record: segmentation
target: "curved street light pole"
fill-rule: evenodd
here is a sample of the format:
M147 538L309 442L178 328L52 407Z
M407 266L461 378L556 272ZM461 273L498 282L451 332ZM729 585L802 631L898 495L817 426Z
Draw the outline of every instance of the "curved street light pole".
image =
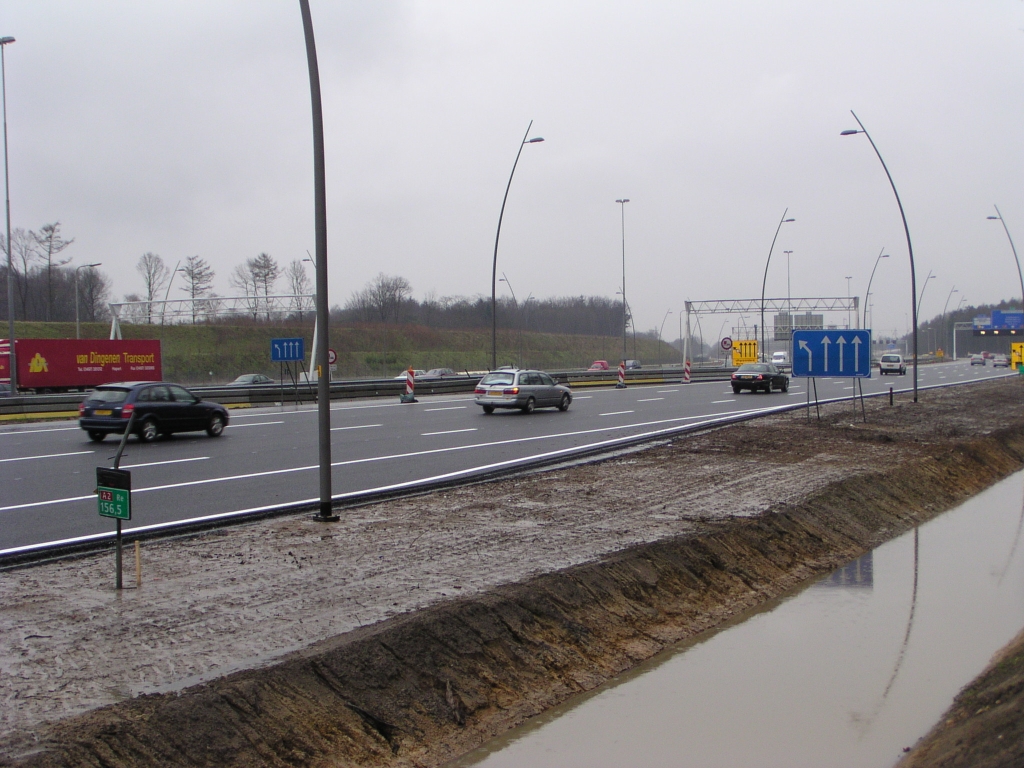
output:
M883 258L889 258L889 254L884 254L884 246L880 251L873 268L866 291L864 302L865 305L863 310L864 316L863 326L865 329L869 327L867 324L867 316L870 293L874 275L880 260Z
M623 351L622 360L624 361L628 358L627 351L627 308L625 288L625 257L624 234L624 205L630 201L628 198L616 199L616 203L620 204L621 216L622 250L622 281L623 315L622 325L623 343Z
M664 317L663 321L659 330L659 357L660 357L663 342L662 337L664 326L668 316L672 314L672 310L668 309ZM664 365L663 358L660 362Z
M510 290L514 303L516 315L518 320L520 315L518 303L513 289L510 282L503 271L500 281L506 283ZM520 329L520 354L519 367L522 367L521 354L521 327Z
M765 347L764 306L765 290L767 274L773 249L782 224L795 221L795 219L791 218L787 219L788 207L786 208L780 221L771 245L765 267L762 288L760 307L760 312L762 347ZM762 360L766 360L765 349L761 349L760 356Z
M937 277L937 275L934 275L930 269L927 276L923 282L922 289L917 304L919 310L923 302L923 297L929 281Z
M492 370L497 367L496 356L496 331L497 327L496 312L497 259L501 225L509 191L522 149L527 144L539 143L544 141L543 137L527 138L533 123L532 119L518 149L503 199L496 233L492 269L492 300L491 304L492 314L492 357L491 366Z
M950 300L953 293L958 292L954 285L951 289L947 297L947 301L945 302L942 314L941 322L943 330L943 341L944 347L948 336L945 318L946 311Z
M6 103L5 61L4 54L6 45L15 42L15 37L6 36L0 38L0 87L2 87L3 117L3 128L6 216L7 283L8 321L8 332L9 354L8 359L10 390L12 396L17 395L17 368L15 350L14 302L12 258L10 212L9 179Z
M335 521L339 519L332 511L332 477L330 417L330 377L327 369L329 348L329 330L325 154L321 90L313 26L308 0L299 0L303 26L311 100L314 175L315 283L316 342L314 351L317 374L319 512L314 518L321 521Z
M889 181L898 205L904 227L908 248L911 278L911 292L913 319L913 361L914 365L913 386L913 401L918 403L918 339L916 289L916 278L911 239L903 207L891 175L873 140L855 113L851 110L852 114L860 127L859 130L852 129L842 131L840 135L853 135L861 132L867 137L881 164Z
M994 206L998 216L988 216L989 221L998 219L1002 224L1005 232L1010 243L1013 254L1016 262L1022 293L1022 302L1024 302L1024 274L1022 274L1020 262L1013 242L1004 220L997 206ZM1024 303L1022 303L1022 308L1024 308Z

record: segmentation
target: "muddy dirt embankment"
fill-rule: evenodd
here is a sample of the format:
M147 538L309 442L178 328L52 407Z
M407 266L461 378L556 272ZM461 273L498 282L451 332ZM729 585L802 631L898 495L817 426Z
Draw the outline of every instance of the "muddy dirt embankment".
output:
M672 517L680 522L677 533L607 552L595 559L435 605L317 642L257 670L242 671L179 691L142 696L30 729L36 746L8 751L6 764L24 766L436 766L554 704L597 685L676 642L834 568L969 497L1024 465L1023 382L1012 380L922 394L922 403L869 404L868 423L853 422L848 409L830 409L822 423L791 414L685 439L629 457L535 476L529 483L506 481L463 490L462 503L498 508L511 499L567 508L581 519L608 498L644 508L652 518ZM695 479L727 496L744 477L755 482L729 497L740 515L713 513L710 500L695 505L686 497ZM738 508L765 484L774 488L771 500L752 512ZM805 475L816 470L804 486L771 481ZM180 547L203 547L203 538L176 543ZM422 514L439 501L424 496ZM614 526L614 512L602 525Z

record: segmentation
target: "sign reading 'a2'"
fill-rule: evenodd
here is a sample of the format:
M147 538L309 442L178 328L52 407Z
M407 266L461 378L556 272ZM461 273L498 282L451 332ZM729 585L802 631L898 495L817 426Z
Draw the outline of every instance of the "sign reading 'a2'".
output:
M792 332L792 376L799 377L871 378L871 330L800 330Z

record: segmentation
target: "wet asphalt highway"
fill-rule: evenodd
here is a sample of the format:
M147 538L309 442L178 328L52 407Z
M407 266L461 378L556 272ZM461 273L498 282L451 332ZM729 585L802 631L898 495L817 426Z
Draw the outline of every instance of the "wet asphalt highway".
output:
M569 455L574 450L726 416L805 402L809 380L793 379L788 394L734 394L727 382L631 386L626 389L578 389L568 413L546 408L529 415L500 410L486 417L469 394L421 398L418 404L400 405L394 400L332 402L333 490L337 496L483 472L542 455ZM315 501L318 495L316 412L313 406L232 410L230 425L221 438L212 439L201 433L178 435L146 445L130 438L120 466L132 471L132 520L124 524L125 531L211 516L237 514L290 503ZM102 444L92 443L74 422L49 422L0 428L0 556L42 544L110 534L115 522L98 516L94 490L96 466L111 466L118 442L112 437ZM967 382L1007 374L1006 370L960 362L920 367L920 387ZM912 376L877 376L862 382L865 394L912 387ZM816 379L819 399L852 396L854 382L849 379Z

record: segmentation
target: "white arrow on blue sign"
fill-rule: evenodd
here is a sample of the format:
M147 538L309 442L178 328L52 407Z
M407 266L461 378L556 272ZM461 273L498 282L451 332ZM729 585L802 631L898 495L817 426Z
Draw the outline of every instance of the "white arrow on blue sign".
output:
M301 336L297 338L280 338L271 340L271 360L274 362L286 362L303 360L305 356L304 351L304 340Z
M801 330L792 332L792 377L871 378L871 329L858 330Z

